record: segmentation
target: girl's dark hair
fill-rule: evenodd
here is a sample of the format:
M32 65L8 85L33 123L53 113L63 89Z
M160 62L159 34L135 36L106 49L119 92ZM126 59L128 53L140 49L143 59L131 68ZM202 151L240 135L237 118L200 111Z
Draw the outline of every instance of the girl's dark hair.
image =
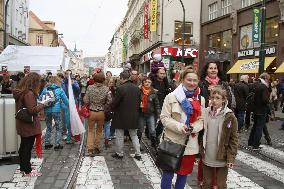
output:
M142 80L142 84L147 80L148 80L152 81L150 77L144 76Z
M209 61L211 62L207 62L203 68L201 72L200 79L201 80L205 80L205 79L207 75L207 71L209 67L209 64L212 63L217 65L218 73L219 74L217 74L221 81L224 81L224 75L222 71L221 72L220 63L218 62Z

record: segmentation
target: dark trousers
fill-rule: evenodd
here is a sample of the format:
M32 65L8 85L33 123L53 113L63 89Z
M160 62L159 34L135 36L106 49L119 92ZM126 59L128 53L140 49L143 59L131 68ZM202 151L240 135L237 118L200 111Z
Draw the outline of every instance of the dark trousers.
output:
M253 147L258 148L260 144L260 142L262 135L263 130L266 124L266 115L264 114L254 114L254 121L253 128L252 128L248 142L248 145Z
M251 112L250 111L246 111L245 120L245 124L247 130L250 126L251 118Z
M266 123L263 129L264 138L265 138L268 144L269 142L270 144L271 140L267 127Z
M21 142L19 150L20 166L20 171L24 171L27 174L31 172L32 170L30 161L31 159L31 152L34 144L35 138L35 136L32 136L28 137L21 137Z
M245 111L241 111L237 110L236 109L235 114L237 118L238 124L238 131L239 131L243 128L245 115Z

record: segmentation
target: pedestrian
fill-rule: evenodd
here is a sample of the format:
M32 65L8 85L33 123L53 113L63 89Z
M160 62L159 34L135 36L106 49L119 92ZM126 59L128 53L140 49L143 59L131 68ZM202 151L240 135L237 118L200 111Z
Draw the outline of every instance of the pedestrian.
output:
M113 118L113 113L110 109L110 108L106 111L105 112L105 117L104 128L105 144L105 148L108 148L109 146L109 139L110 141L112 137L114 137L115 128L114 130L112 126L111 128L112 116ZM114 99L115 93L114 80L113 78L109 78L108 80L107 87L109 88L110 94L112 99Z
M206 64L202 70L199 86L201 89L201 95L205 98L206 102L206 107L210 106L209 105L209 97L211 88L217 85L222 85L226 90L227 91L228 107L233 109L236 107L235 98L233 93L230 87L226 81L225 80L222 72L220 68L219 69L219 64L215 62L210 62Z
M36 170L32 170L31 164L30 162L31 158L31 154L35 140L36 136L41 134L41 128L40 121L38 117L38 113L49 103L49 100L42 101L39 103L37 103L37 98L40 87L40 80L41 78L39 74L32 72L26 76L22 79L15 90L13 90L13 95L15 99L16 105L16 113L22 108L27 108L28 114L33 116L33 123L28 123L19 119L16 119L16 127L17 133L21 138L21 142L19 150L20 166L20 170L24 176L31 177L35 177L43 175Z
M161 182L161 189L171 189L172 184L172 180L175 173L177 174L177 179L175 185L175 189L183 189L185 186L187 178L187 175L192 173L194 163L196 155L199 153L198 136L200 131L203 130L204 118L202 109L205 108L205 102L204 98L200 96L200 89L198 86L198 77L196 73L188 71L184 71L182 74L182 82L173 92L166 96L163 106L160 118L165 128L163 132L162 140L168 140L173 142L184 145L187 137L189 134L189 139L185 149L184 154L181 161L181 165L178 171L174 173L174 172L163 171Z
M277 111L278 101L278 96L277 85L277 81L273 81L273 83L272 81L270 85L271 89L270 87L271 92L270 93L270 97L269 102L270 100L271 117L272 120L275 120L275 111Z
M96 82L88 87L84 99L84 103L88 105L90 110L90 114L88 122L88 126L87 147L89 156L93 157L95 154L99 154L102 150L101 149L101 140L103 132L103 127L105 119L105 112L108 109L111 102L112 101L110 92L108 87L104 85L105 80L105 76L103 72L100 72L95 74L94 75L93 77ZM94 145L94 141L95 140L95 147ZM95 139L94 139L94 135L95 135Z
M112 123L112 127L116 128L116 153L112 155L113 158L118 159L122 159L124 154L123 150L124 144L124 130L128 130L131 138L131 140L135 150L135 154L134 158L138 160L142 159L141 157L140 146L137 134L137 130L139 127L138 122L139 124L139 111L141 99L140 98L140 91L138 87L130 81L130 75L129 71L125 70L120 75L121 85L117 88L115 96L111 106L114 113Z
M205 189L218 188L227 188L227 184L226 184L228 172L228 168L233 168L235 159L237 154L238 142L238 134L237 132L238 128L237 124L237 120L232 110L227 107L227 93L222 86L217 85L212 88L210 92L210 106L206 108L205 123L203 139L201 150L203 161L203 187L201 187Z
M240 78L240 82L236 83L234 89L235 87L234 94L236 99L236 103L237 105L235 110L235 114L237 118L238 122L238 131L241 132L243 128L245 115L246 107L246 100L249 94L249 89L248 82L249 76L247 75L242 75Z
M151 79L149 77L145 77L142 81L141 92L141 103L140 108L139 123L138 136L140 144L141 144L142 135L143 135L145 126L148 127L148 132L150 132L145 134L150 136L150 138L152 147L156 148L158 143L158 142L156 138L156 120L160 115L160 111L161 111L157 94L151 85L152 83Z
M9 74L5 74L3 75L3 79L0 83L1 87L1 94L12 94L12 90L13 82L10 78L10 75Z
M259 148L261 138L262 136L263 129L265 128L266 124L266 120L268 115L269 109L269 84L270 76L268 73L264 73L260 75L258 80L256 84L254 96L254 105L255 105L253 109L254 122L252 130L251 130L248 142L248 146L252 146L253 150L260 150L260 146ZM271 141L270 137L269 138Z
M53 146L50 141L51 133L53 127L52 123L54 120L54 127L56 128L55 137L55 143L54 150L59 150L64 148L61 144L62 136L62 118L61 114L62 108L61 109L62 105L63 102L64 106L69 106L69 101L65 93L61 87L61 81L59 77L55 76L49 76L49 83L43 90L39 98L41 100L43 100L54 95L54 102L44 108L45 118L47 129L46 127L45 139L44 144L45 142L45 149L49 149L53 147Z
M139 82L139 76L138 78L139 74L137 70L131 70L131 79L132 83L136 85L137 86L138 86L142 83Z

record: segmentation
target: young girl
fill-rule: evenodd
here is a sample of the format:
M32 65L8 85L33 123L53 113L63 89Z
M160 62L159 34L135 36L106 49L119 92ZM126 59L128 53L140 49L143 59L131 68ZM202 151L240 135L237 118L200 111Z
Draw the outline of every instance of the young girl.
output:
M234 163L237 152L238 144L238 135L237 133L238 129L237 120L232 110L227 107L227 103L226 90L221 87L223 86L217 85L212 88L210 92L210 99L209 106L206 110L204 131L203 140L202 152L203 156L203 184L205 189L216 188L227 188L226 180L227 181L228 168L233 168Z

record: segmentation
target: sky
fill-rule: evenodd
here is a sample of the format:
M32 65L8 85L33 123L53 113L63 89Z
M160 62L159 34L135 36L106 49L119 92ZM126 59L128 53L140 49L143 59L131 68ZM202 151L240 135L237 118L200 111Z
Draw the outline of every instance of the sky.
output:
M105 56L110 45L110 42L115 31L123 19L126 13L128 0L30 0L29 9L35 13L42 21L54 21L56 25L55 29L57 29L59 33L63 33L63 40L69 49L73 50L76 42L77 49L82 49L84 57L91 56Z

